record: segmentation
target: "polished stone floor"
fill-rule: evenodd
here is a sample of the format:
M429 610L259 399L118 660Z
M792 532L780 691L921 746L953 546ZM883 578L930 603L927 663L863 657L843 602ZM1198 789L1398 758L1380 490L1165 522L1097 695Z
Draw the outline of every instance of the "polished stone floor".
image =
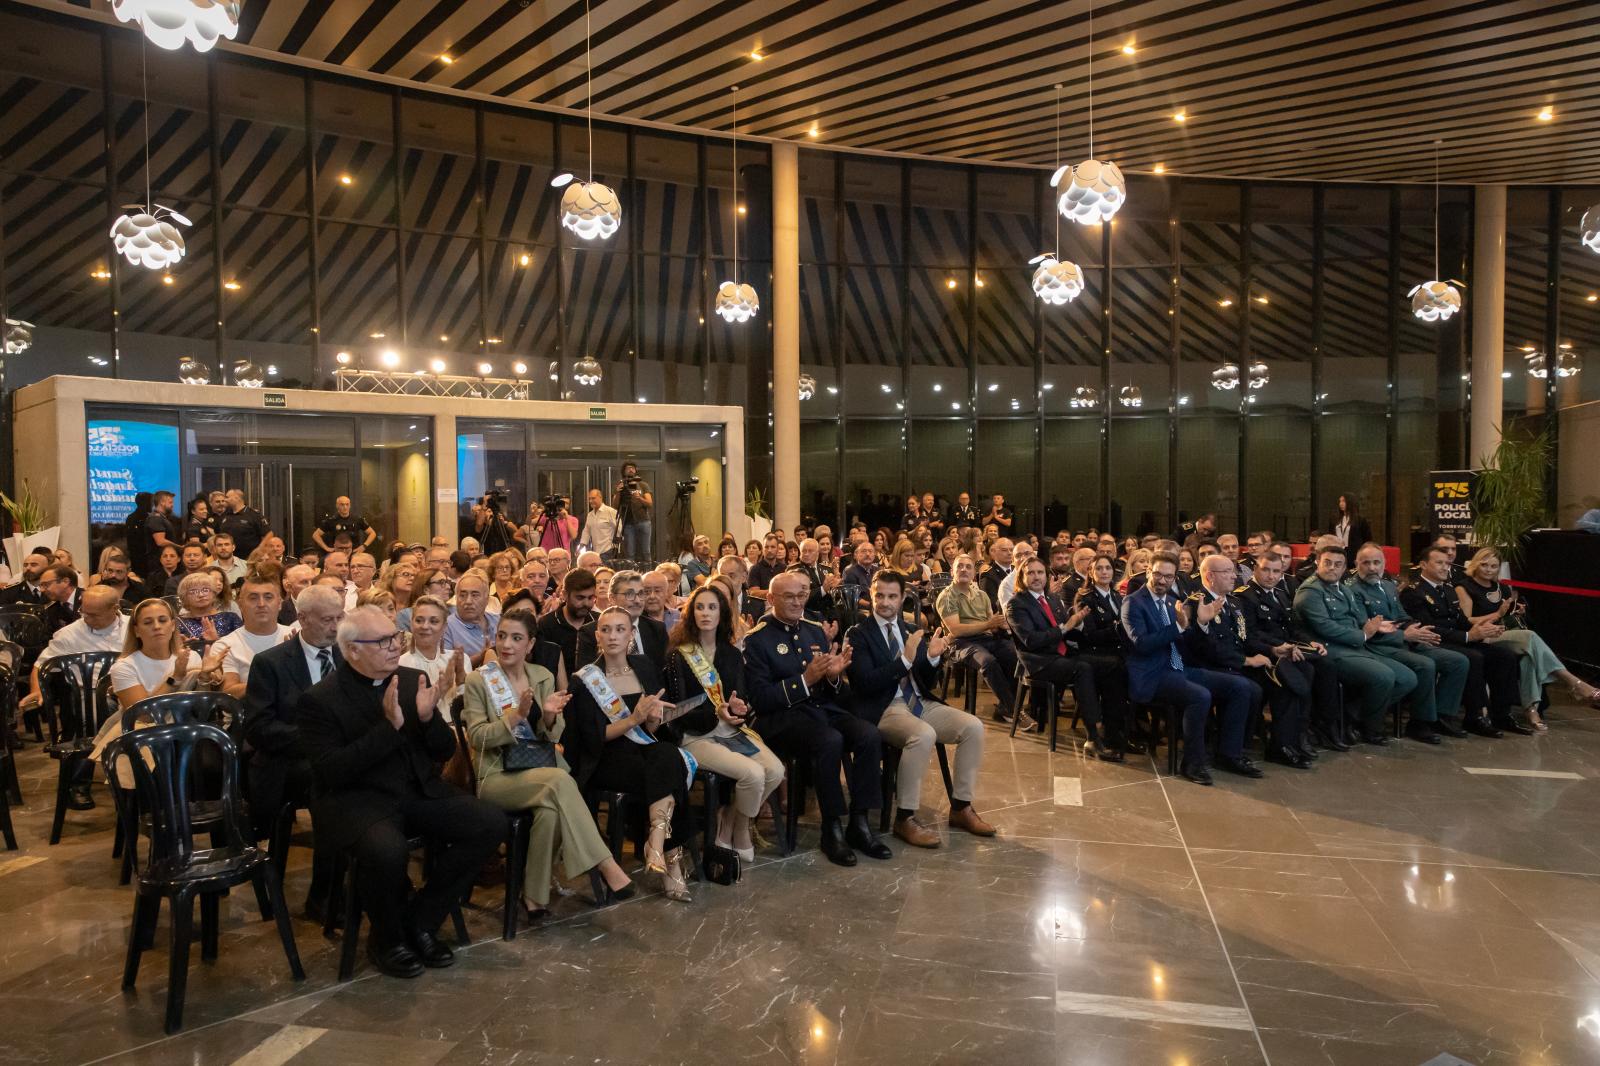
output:
M453 969L405 982L375 976L363 961L353 982L336 984L334 949L309 922L295 922L309 980L292 982L271 926L260 922L246 892L226 901L219 961L192 963L185 1033L164 1038L165 917L134 994L118 990L131 895L116 885L108 804L71 816L61 845L46 847L52 766L31 746L20 758L28 805L16 815L24 849L0 855L0 1063L352 1064L968 1063L1169 1066L1473 1063L1482 1066L1600 1063L1600 716L1560 704L1546 737L1451 741L1439 750L1408 741L1324 758L1312 773L1272 767L1260 782L1220 775L1210 790L1159 775L1150 759L1110 766L990 730L978 805L1005 832L990 842L959 834L932 852L896 845L893 860L838 870L807 849L787 859L763 856L738 887L698 886L692 905L649 896L597 912L576 895L560 901L555 919L507 944L496 939L497 911L469 910L474 940ZM290 899L305 894L304 852L296 849ZM944 804L935 773L924 799Z

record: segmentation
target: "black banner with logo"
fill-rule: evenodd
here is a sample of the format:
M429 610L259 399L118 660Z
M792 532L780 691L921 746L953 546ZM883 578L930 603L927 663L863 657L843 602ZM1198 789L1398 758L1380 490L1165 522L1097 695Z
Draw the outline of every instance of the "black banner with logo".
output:
M1452 470L1448 471L1432 471L1430 479L1430 511L1434 533L1450 533L1459 539L1470 537L1475 515L1473 496L1477 472L1469 470Z

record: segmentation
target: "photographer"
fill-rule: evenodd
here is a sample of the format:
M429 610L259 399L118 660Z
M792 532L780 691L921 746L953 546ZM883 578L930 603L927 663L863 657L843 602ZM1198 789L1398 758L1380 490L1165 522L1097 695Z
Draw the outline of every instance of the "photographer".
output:
M578 535L578 519L569 513L568 500L557 494L551 494L535 506L538 512L532 524L532 533L539 546L548 550L557 548L570 550Z
M636 561L649 560L652 556L653 492L651 486L640 478L636 462L628 461L622 465L622 479L616 486L613 502L622 526L623 555L626 559Z
M492 555L505 550L518 542L518 529L505 517L504 508L506 498L503 492L495 491L484 495L472 509L475 536L483 554Z

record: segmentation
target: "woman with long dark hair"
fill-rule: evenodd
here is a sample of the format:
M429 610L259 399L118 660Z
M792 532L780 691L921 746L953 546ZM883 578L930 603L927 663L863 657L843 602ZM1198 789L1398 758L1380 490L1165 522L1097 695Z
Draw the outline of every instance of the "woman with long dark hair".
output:
M1341 494L1337 499L1336 510L1330 521L1328 531L1329 535L1338 537L1342 545L1353 555L1354 551L1373 539L1371 525L1361 514L1356 498L1348 494Z

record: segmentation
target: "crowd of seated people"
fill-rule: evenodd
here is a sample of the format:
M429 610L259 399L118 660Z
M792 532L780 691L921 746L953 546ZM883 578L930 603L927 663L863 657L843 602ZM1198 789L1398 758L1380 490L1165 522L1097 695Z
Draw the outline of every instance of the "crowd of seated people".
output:
M1455 541L1441 536L1405 577L1389 574L1357 511L1344 505L1303 566L1276 532L1227 533L1207 514L1172 538L1063 530L1046 543L1023 530L1002 495L939 506L932 493L909 497L899 529L810 525L748 541L694 535L678 556L655 565L618 562L610 534L539 547L511 534L489 555L477 541L387 544L342 496L306 551L285 559L285 543L236 490L172 515L172 494L154 493L129 521L127 547L105 547L87 579L58 554L29 555L0 602L30 604L53 623L38 663L84 651L116 651L110 686L122 708L167 691L217 690L240 700L239 736L255 832L266 838L285 807L310 810L316 843L305 913L317 921L341 910L332 870L341 851L356 856L374 966L401 977L452 962L436 928L505 837L504 811L530 813L520 904L532 921L548 913L555 878L593 874L602 906L636 892L590 813L598 790L635 796L641 809L643 870L670 900L689 900L690 795L702 770L726 783L705 843L749 863L760 845L759 816L803 785L816 796L822 855L839 866L893 858L874 817L892 803L893 839L919 849L943 844L920 793L935 750L951 747L947 828L986 838L998 832L973 805L986 734L980 719L941 700L941 671L965 667L994 694L994 719L1033 731L1068 709L1043 693L1069 694L1086 735L1081 755L1117 763L1150 750L1146 715L1166 706L1179 722L1182 777L1211 786L1213 768L1252 779L1265 774L1248 753L1262 723L1265 761L1305 772L1325 753L1387 743L1390 714L1418 744L1544 731L1545 686L1558 681L1583 703L1600 699L1533 632L1491 549L1458 566ZM409 892L408 840L420 834L440 846L423 886ZM74 782L73 805L93 805L88 786L117 723L108 723ZM455 755L470 761L476 796L440 769ZM41 704L37 664L26 679L23 710ZM885 794L885 751L897 768Z

